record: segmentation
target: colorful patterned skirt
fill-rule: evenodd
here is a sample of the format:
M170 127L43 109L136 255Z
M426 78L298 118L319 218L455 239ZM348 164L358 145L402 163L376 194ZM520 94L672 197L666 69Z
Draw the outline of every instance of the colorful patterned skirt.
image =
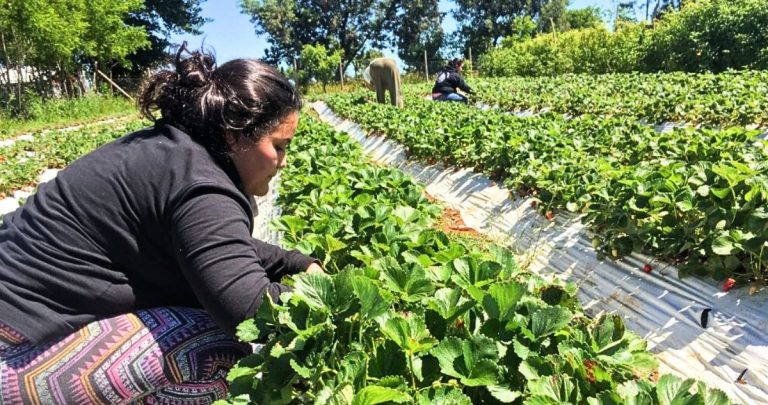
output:
M225 398L227 393L226 374L237 360L251 352L250 346L237 342L222 331L202 309L163 307L118 316L90 323L73 334L34 346L9 327L0 323L0 404L118 404L127 403L150 404L209 404L216 400Z

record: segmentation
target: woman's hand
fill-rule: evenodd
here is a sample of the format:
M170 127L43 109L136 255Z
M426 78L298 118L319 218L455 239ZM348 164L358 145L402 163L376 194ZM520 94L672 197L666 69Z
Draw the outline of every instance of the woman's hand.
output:
M307 267L306 272L307 273L325 273L322 267L319 265L313 262Z

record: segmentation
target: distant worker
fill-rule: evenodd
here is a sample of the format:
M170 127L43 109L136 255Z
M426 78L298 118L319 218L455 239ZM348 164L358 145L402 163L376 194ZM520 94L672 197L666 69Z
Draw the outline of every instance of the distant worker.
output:
M448 62L448 63L442 70L438 72L435 83L432 90L432 99L436 101L455 101L467 103L468 101L467 97L457 92L457 88L468 94L473 94L474 92L465 82L460 73L463 68L464 60L456 58Z
M402 107L403 103L402 97L400 93L400 74L395 60L388 58L375 58L365 70L363 75L366 82L375 90L378 103L385 103L385 91L389 91L390 101L393 106Z

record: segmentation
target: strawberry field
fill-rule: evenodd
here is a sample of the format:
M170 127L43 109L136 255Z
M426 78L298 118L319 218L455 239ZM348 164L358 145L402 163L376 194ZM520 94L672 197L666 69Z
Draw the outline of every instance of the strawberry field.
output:
M516 403L536 404L583 403L730 403L722 392L708 389L702 384L669 375L655 376L656 361L646 349L644 341L625 329L621 318L612 314L587 318L575 297L576 286L549 281L519 268L511 252L488 245L479 250L432 227L440 208L424 199L422 189L397 170L371 166L363 157L358 146L344 135L305 118L297 138L291 166L284 173L280 194L284 215L275 225L285 233L284 243L321 258L330 274L299 275L293 281L294 290L283 295L279 304L270 301L261 306L255 318L240 325L238 335L243 340L265 343L259 352L242 360L229 374L232 403L321 403L344 404L411 403L427 404Z
M364 102L365 93L336 95L327 98L330 107L342 116L354 119L371 133L383 135L403 144L411 156L428 161L471 168L501 182L518 196L532 196L541 213L551 217L551 212L566 211L582 214L581 219L594 233L593 247L606 256L616 259L636 251L677 265L682 275L710 276L722 281L732 277L742 284L752 283L756 288L765 283L768 236L765 231L768 223L765 207L768 190L765 141L757 138L761 131L740 128L718 129L678 128L662 134L632 118L585 116L568 119L559 114L549 113L523 118L497 110L481 111L472 106L436 103L415 97L408 98L405 110Z
M513 111L525 110L540 111L550 111L577 116L586 114L595 116L632 118L643 122L659 124L668 121L715 127L746 126L768 127L768 71L730 71L719 74L686 73L680 72L657 74L642 73L591 75L566 74L562 76L526 78L518 77L496 78L473 78L468 80L477 93L472 100ZM407 89L410 94L427 94L431 88L425 84Z
M402 172L370 163L350 138L305 115L282 177L279 201L283 214L273 225L283 234L282 244L321 259L328 275L301 275L288 282L295 288L277 303L269 302L237 329L239 338L264 345L260 352L241 360L229 376L232 403L441 403L610 404L731 403L723 392L691 379L658 374L658 360L647 350L647 343L628 329L620 315L587 312L576 298L577 286L538 275L519 265L510 250L444 233L434 225L444 208L426 199L423 188ZM683 273L760 285L765 276L763 251L765 190L764 142L755 138L760 131L732 128L727 130L683 128L661 134L629 117L566 117L552 112L523 118L498 110L483 111L471 106L435 103L409 96L405 110L369 103L365 92L325 97L335 111L363 125L371 132L406 144L411 159L473 168L508 186L514 199L525 195L547 219L560 212L575 212L591 227L598 252L614 260L637 250L677 264ZM0 148L0 192L11 195L15 190L33 188L42 169L64 167L82 154L148 123L132 119L126 123L41 134Z
M217 332L196 319L130 318L152 328L150 334L118 327L108 349L95 339L80 348L81 333L30 350L24 331L45 333L14 315L0 323L0 367L11 352L14 372L0 375L0 399L71 403L87 398L155 403L370 405L382 404L649 405L768 404L768 5L767 0L680 0L382 1L358 2L241 0L231 4L202 0L163 1L7 0L0 11L0 217L28 204L6 227L10 255L2 255L0 290L13 292L1 304L51 310L62 316L51 330L68 331L79 321L107 315L111 307L132 311L148 305L203 304L213 320L238 321L235 337L255 350L241 359L221 351ZM134 182L121 182L119 191L74 175L50 180L84 154L152 124L138 116L136 99L143 116L153 109L201 144L189 149L186 137L170 133L184 153L175 164L207 164L178 176L175 168L160 182L140 181L158 199L132 198ZM231 197L229 179L243 192L271 183L265 196L247 196L256 216L250 224L250 237L309 255L322 263L290 276L270 271L271 263L290 271L305 258L278 255L257 243L257 256L242 253L243 219L209 206L223 221L194 216L202 202ZM48 272L31 279L45 258L64 274L91 277L102 310L78 314ZM191 267L236 262L267 269L268 279L288 286L278 298L254 290L234 299L245 284L263 285L263 274L233 272L239 279L220 284L223 274L188 274ZM91 185L129 209L114 225L98 206L79 207L71 192ZM396 66L384 81L400 83L401 107L375 103L381 68L391 60ZM467 103L432 102L432 88L445 89L455 80L471 85ZM72 209L76 240L51 241L61 230L46 228L62 209ZM215 232L198 239L168 226L211 224ZM136 263L171 263L168 275L133 271ZM277 69L290 83L249 62L226 63L240 57L259 59ZM149 289L168 277L178 277L179 292ZM298 96L305 101L295 138L289 139ZM126 250L108 247L111 234L134 240ZM57 198L28 198L46 181ZM199 176L227 171L224 189ZM198 146L229 163L215 169ZM255 148L239 135L267 135ZM168 230L168 238L147 238L146 231ZM16 368L17 353L32 359ZM111 326L99 319L87 331ZM214 288L201 288L198 280L212 280ZM78 288L65 276L61 288ZM69 395L65 380L79 382ZM225 256L208 259L215 248Z

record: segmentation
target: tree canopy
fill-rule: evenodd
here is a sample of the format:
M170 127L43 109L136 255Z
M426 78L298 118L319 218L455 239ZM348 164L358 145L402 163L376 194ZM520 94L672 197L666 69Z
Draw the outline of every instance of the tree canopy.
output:
M506 1L484 0L455 0L457 7L453 12L454 17L459 25L457 41L463 49L471 48L475 54L479 54L494 46L497 46L502 38L513 34L513 22L516 17L527 15L537 19L546 0L512 0Z
M166 51L170 43L167 38L172 34L180 34L185 33L195 35L201 34L200 29L207 20L201 16L202 4L207 0L143 0L144 7L127 14L124 21L128 26L143 27L148 34L149 46L139 49L127 58L131 63L126 74L133 75L147 67L153 67L166 61Z
M143 28L125 24L124 19L131 13L143 9L143 2L139 0L65 0L57 1L35 0L5 0L0 12L0 32L4 47L0 49L3 54L3 63L9 67L20 66L32 66L42 69L52 69L57 68L67 70L84 61L109 61L124 65L129 65L128 56L135 51L149 46L146 32Z
M394 18L398 3L396 0L344 0L340 1L324 0L241 0L241 7L244 13L248 14L255 25L256 34L267 34L270 48L265 51L265 58L268 62L276 64L282 62L290 64L300 55L303 45L310 44L319 44L330 50L340 50L343 54L345 67L369 46L377 46L385 42L387 37L384 28L387 21Z
M425 50L429 59L441 59L440 51L444 41L444 33L441 23L444 16L438 9L438 0L400 0L396 8L396 15L385 24L392 37L391 43L397 50L399 58L410 66L419 66L423 64L423 58Z

